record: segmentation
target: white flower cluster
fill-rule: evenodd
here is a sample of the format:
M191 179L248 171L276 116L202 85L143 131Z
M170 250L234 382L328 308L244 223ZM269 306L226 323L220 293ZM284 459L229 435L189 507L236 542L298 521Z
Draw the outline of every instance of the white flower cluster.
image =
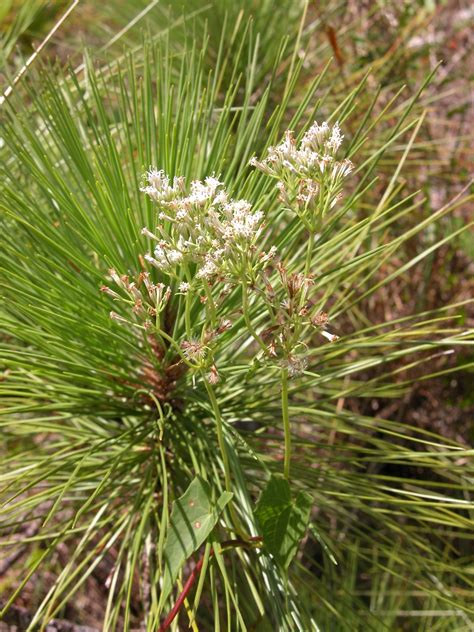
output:
M251 159L251 164L265 173L279 180L278 185L281 200L300 215L310 229L314 226L316 216L321 216L335 205L340 196L345 178L352 172L353 166L350 160L337 161L336 155L342 143L343 136L337 123L331 128L326 121L320 125L315 121L302 139L298 147L292 132L287 130L282 144L268 149L268 156L261 161Z
M143 186L140 190L150 196L151 199L156 202L168 202L181 195L184 191L184 178L180 177L175 177L170 185L170 179L162 170L150 169L145 175L145 180L147 184Z
M171 184L169 177L162 171L150 170L146 175L147 185L141 188L159 207L157 234L145 227L141 233L157 242L153 254L145 254L145 259L154 266L171 275L175 273L175 266L197 264L196 278L211 280L219 276L227 279L244 274L255 250L255 244L262 229L263 213L259 211L253 211L251 204L244 200L232 200L224 189L223 183L213 176L207 178L203 181L192 181L189 195L185 191L185 178L174 178ZM190 288L186 284L180 291L186 291Z

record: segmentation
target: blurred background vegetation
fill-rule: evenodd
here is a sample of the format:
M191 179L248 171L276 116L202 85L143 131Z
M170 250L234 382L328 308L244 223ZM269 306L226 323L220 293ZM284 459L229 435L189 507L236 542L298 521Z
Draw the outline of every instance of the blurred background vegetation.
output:
M402 184L408 191L419 191L420 204L393 230L405 233L450 201L472 178L473 143L472 96L474 76L472 27L474 18L473 3L452 0L304 2L297 0L191 0L169 3L145 0L80 1L0 0L0 93L7 93L11 85L26 103L32 99L27 69L19 79L18 75L29 61L39 68L71 68L87 82L88 57L105 72L115 60L126 65L130 55L154 39L165 40L178 57L191 39L202 53L208 69L219 66L218 89L222 95L236 86L241 103L256 103L270 74L274 82L265 117L271 118L272 109L286 89L290 69L301 62L302 68L288 108L288 117L297 110L312 81L330 64L331 87L325 93L319 116L329 115L366 76L364 87L358 95L359 105L351 118L347 136L354 136L368 112L380 124L362 149L359 161L379 150L429 73L434 75L416 103L414 115L426 110L428 114L403 171ZM428 367L404 359L395 375L398 397L342 398L341 407L362 416L401 421L418 429L432 431L467 448L472 440L472 417L474 412L473 357L467 350L434 358ZM374 325L455 303L463 303L458 312L466 329L474 324L472 309L466 301L473 295L473 236L465 231L427 257L417 266L376 291L360 305L359 321ZM466 614L418 617L414 600L406 607L403 601L403 577L388 589L388 575L378 575L379 586L365 587L368 559L354 548L353 558L338 601L341 613L368 599L379 600L394 619L378 629L403 630L474 630ZM404 245L406 257L414 257L469 220L469 207L464 205ZM91 576L89 590L63 613L66 618L77 621L81 610L88 613L84 623L99 626L104 605L100 585ZM401 140L384 152L377 168L378 181L370 193L374 205L381 196L406 146ZM376 274L380 279L388 277L404 262L401 254L399 260L391 258ZM15 583L13 567L0 561L0 586ZM453 609L457 598L468 601L474 595L466 585L451 588L459 593L452 598ZM27 611L36 600L34 588L22 596L21 606ZM359 379L370 381L385 368L368 369ZM226 57L235 57L236 63L219 64L225 46ZM250 82L238 84L239 76L253 72ZM461 557L468 556L468 543L459 543ZM339 630L328 615L326 630ZM50 37L51 32L68 10L67 17ZM440 608L433 597L433 612ZM285 45L291 54L280 54ZM430 610L431 604L423 602L423 609ZM37 58L31 57L42 46ZM380 96L374 105L374 93Z

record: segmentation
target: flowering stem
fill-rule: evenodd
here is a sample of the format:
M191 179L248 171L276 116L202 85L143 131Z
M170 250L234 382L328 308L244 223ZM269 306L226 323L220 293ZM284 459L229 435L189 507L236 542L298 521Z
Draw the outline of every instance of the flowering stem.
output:
M264 352L267 353L267 348L265 344L261 338L257 333L253 327L250 320L249 313L248 299L247 286L244 281L242 285L242 303L244 319L248 330Z
M304 274L305 279L308 278L311 270L313 249L314 247L314 242L316 231L313 229L309 231L309 236L307 244L305 263ZM307 287L303 287L300 298L299 303L300 310L304 305L306 300L307 294ZM295 327L295 339L298 340L301 333L301 323Z
M191 299L190 292L188 291L185 296L185 323L186 335L189 341L190 339L191 341L191 326L190 309Z
M304 273L305 277L309 276L311 270L312 258L314 243L314 239L315 235L314 231L309 231L309 237L307 245L305 265Z
M209 285L205 280L204 283L204 287L207 299L207 302L209 311L209 315L212 328L216 325L217 320L216 309L215 305Z
M231 491L231 480L230 471L227 448L223 432L223 422L219 407L213 388L204 375L203 376L205 385L214 414L216 420L217 436L224 467L225 483L226 491Z
M216 422L217 436L219 447L221 454L224 468L225 484L226 491L232 493L232 489L230 469L227 447L223 431L223 422L218 403L213 389L203 372L203 379L215 417ZM232 503L229 503L229 509L235 531L245 539L241 525Z
M185 310L184 314L185 318L185 325L186 335L189 341L191 339L191 330L192 332L191 323L190 311L191 303L191 297L188 285L188 289L185 294ZM189 268L186 264L184 267L185 277L189 285L191 282L191 276Z
M288 402L288 369L282 367L281 374L281 396L282 414L284 430L285 451L284 456L284 474L285 478L289 479L290 475L291 449L291 439Z

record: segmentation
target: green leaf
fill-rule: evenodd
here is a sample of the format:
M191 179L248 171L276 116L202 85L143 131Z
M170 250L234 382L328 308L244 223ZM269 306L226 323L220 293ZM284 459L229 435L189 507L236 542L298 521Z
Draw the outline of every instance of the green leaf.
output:
M185 562L204 542L210 534L217 522L220 514L232 497L232 493L224 492L215 503L212 502L210 485L200 477L196 477L191 483L185 493L173 503L168 532L164 547L164 562L165 566L161 601L162 605L169 595L180 570Z
M256 516L261 526L265 549L274 556L277 562L287 569L297 551L298 546L306 531L309 521L312 499L310 494L300 491L294 500L292 500L290 486L287 480L276 476L272 476L267 486L262 493L256 511Z

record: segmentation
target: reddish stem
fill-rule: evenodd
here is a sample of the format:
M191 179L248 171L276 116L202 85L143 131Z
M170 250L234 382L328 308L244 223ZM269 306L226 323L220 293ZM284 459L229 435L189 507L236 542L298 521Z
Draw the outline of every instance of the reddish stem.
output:
M195 567L189 576L184 586L182 591L172 609L159 629L159 632L164 632L169 629L172 622L177 615L193 585L197 576L200 572L203 564L203 556L197 563ZM214 552L213 552L212 548L210 554L212 556Z
M183 604L202 568L204 560L204 556L202 556L190 574L176 602L163 623L159 628L159 632L166 632L175 618L178 614ZM262 538L259 536L253 536L247 541L240 539L228 540L221 543L221 548L231 547L246 546L250 542L261 542ZM214 550L210 549L210 557L214 556Z

